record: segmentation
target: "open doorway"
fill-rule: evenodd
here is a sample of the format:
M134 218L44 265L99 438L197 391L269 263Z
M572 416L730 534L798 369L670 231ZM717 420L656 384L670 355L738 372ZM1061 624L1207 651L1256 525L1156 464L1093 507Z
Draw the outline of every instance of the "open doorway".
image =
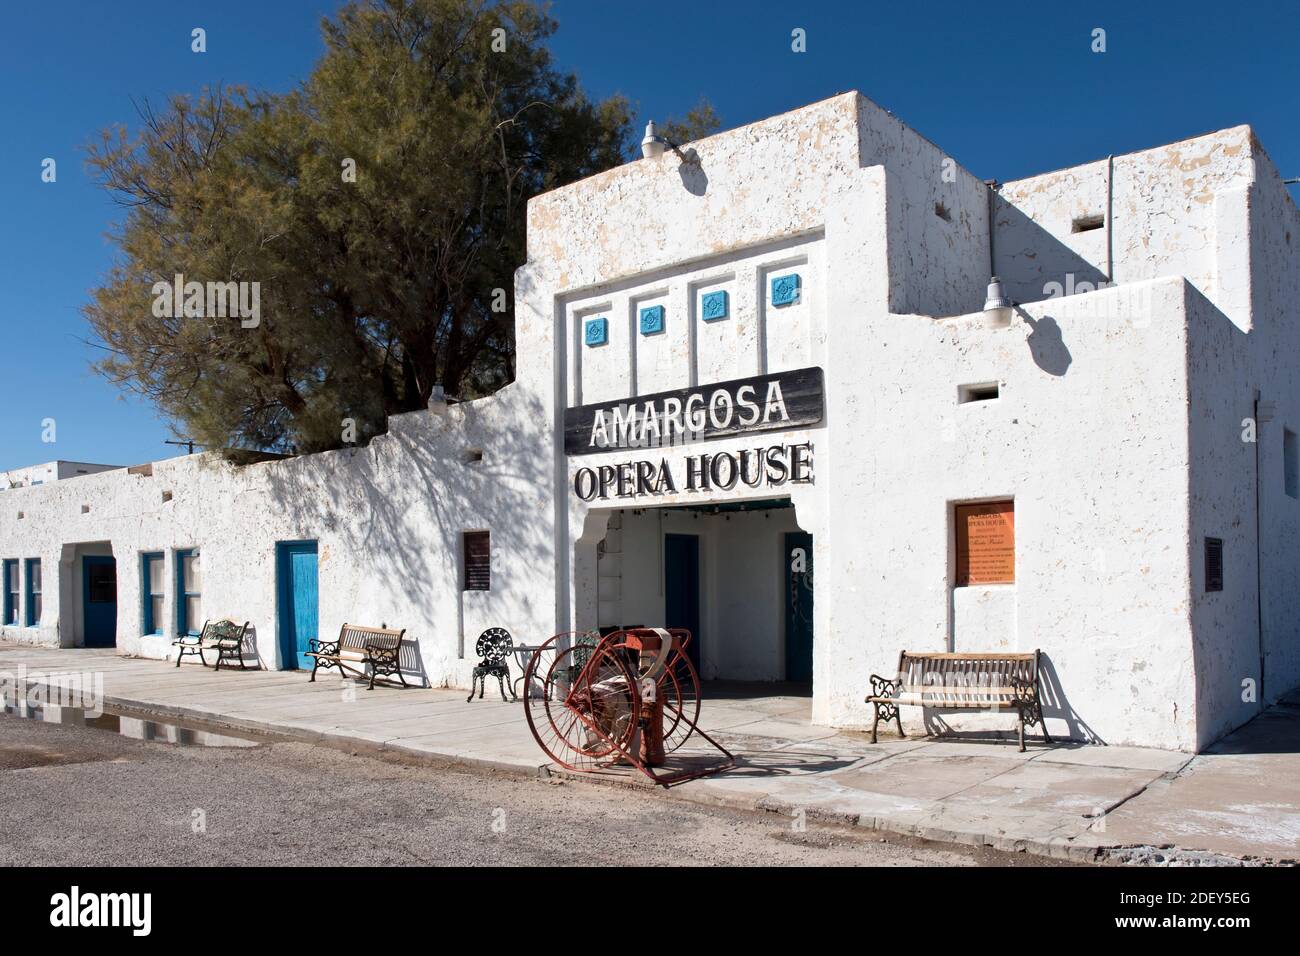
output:
M812 688L813 612L812 537L799 528L790 499L766 499L687 506L616 510L609 513L604 535L596 549L597 621L602 630L633 626L686 627L694 636L687 652L703 679L738 685L727 690L727 696L746 695L745 686L760 697L776 692L807 696Z

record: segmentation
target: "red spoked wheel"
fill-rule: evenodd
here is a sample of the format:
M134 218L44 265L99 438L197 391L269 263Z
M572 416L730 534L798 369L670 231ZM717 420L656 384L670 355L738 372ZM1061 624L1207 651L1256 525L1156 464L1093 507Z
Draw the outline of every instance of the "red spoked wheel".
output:
M559 765L572 770L588 771L617 762L632 747L641 716L641 702L634 676L624 656L616 652L607 641L596 643L593 635L579 632L555 635L534 652L524 676L524 710L529 727L544 752Z
M670 753L682 746L691 735L699 719L701 692L698 674L684 650L690 639L690 634L684 631L685 637L677 641L665 672L658 681L658 691L664 704L663 736L665 753Z

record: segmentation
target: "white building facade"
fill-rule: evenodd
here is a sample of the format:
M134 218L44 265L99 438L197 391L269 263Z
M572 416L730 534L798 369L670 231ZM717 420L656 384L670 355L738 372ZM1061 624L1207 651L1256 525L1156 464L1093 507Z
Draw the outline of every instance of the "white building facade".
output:
M1294 243L1300 242L1300 216L1270 162L1246 126L991 188L872 102L852 92L584 180L529 203L529 262L516 273L517 381L490 398L397 417L368 447L235 468L203 454L6 493L0 500L0 554L6 561L6 639L72 647L110 641L124 653L165 658L175 634L210 616L250 621L251 647L266 668L297 667L306 636L332 636L344 621L408 628L408 671L433 685L468 686L476 635L494 625L533 645L556 631L641 624L691 626L704 679L811 683L814 722L844 728L869 726L868 674L891 674L900 650L1042 650L1048 726L1054 737L1198 750L1300 682L1300 496L1295 432L1300 431L1300 340ZM1005 715L912 712L905 725L1007 730ZM981 308L990 274L999 274L1018 306L1008 327L990 327ZM34 560L42 593L29 594L24 574Z

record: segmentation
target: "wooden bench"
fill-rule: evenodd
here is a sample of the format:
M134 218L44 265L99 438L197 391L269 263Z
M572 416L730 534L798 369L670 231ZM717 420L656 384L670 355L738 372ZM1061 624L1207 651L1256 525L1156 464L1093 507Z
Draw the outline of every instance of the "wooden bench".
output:
M247 668L243 655L243 645L248 622L238 625L228 619L215 621L205 621L202 631L197 635L183 635L172 643L177 649L176 667L180 666L182 657L188 654L197 654L202 664L207 667L203 654L204 650L215 650L217 654L215 669L219 670L223 660L233 657L237 658L241 669Z
M336 641L311 640L307 656L314 658L315 662L310 680L314 682L317 670L338 667L342 674L352 672L364 679L369 667L369 689L373 689L376 677L396 675L402 686L408 687L400 666L399 653L405 629L397 630L380 627L376 628L344 623Z
M1046 743L1053 743L1043 719L1039 681L1039 651L1024 653L947 653L911 652L904 650L900 654L897 676L893 679L870 675L871 693L864 699L876 708L872 726L872 743L877 742L877 727L880 720L896 722L900 736L904 736L899 711L900 706L910 705L942 710L1016 710L1018 715L1019 749L1025 751L1025 724L1041 724Z

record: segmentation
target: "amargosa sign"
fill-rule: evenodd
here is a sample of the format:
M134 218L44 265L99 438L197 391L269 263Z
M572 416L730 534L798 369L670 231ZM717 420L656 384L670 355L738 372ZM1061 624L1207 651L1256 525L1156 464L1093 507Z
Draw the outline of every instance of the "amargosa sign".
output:
M819 366L702 386L570 408L565 411L565 452L572 456L621 450L669 447L752 432L773 431L818 425L824 417L823 371Z

